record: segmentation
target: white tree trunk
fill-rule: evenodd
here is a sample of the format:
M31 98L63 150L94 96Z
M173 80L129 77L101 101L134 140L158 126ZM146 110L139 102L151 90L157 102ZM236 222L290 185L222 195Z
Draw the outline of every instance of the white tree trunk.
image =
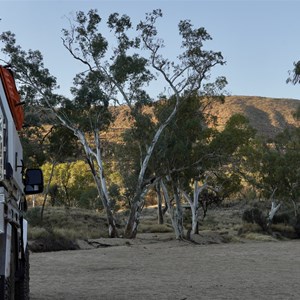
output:
M140 214L135 212L137 211L141 211L141 206L138 204L144 202L140 200L139 201L138 196L142 188L144 181L145 173L147 169L149 161L160 136L166 127L171 121L176 114L178 109L179 101L179 95L176 95L176 104L173 110L167 119L160 125L155 134L153 138L149 147L148 147L146 155L142 162L142 163L138 178L136 190L138 191L135 196L133 202L134 202L131 206L131 211L125 230L125 237L130 238L135 238L136 234L136 230L130 232L130 227L129 229L130 224L136 223L137 224L136 220L132 220L130 219Z
M147 194L149 187L146 187L144 190L136 192L136 197L133 201L131 205L130 214L127 222L125 227L124 236L127 238L135 238L136 236L141 214L144 204L144 199L146 194Z
M196 179L194 182L193 198L189 197L189 195L184 191L182 191L182 193L185 198L189 203L191 209L192 219L192 228L191 233L194 234L198 234L199 232L198 224L199 210L199 196L203 190L207 187L207 186L206 182L203 186L199 186L198 182Z
M179 199L175 198L176 202L176 207L172 206L168 191L162 179L161 181L161 185L164 197L167 204L170 217L171 221L175 234L176 239L183 239L183 232L182 215L182 211L180 203L178 207L177 203Z
M106 211L108 224L109 237L117 237L118 235L116 224L112 209L109 195L104 174L102 157L101 156L101 152L100 139L98 131L94 130L94 136L96 148L96 152L93 151L89 145L83 132L77 129L73 131L75 136L78 138L82 145L86 154L88 160L92 163L92 156L96 160L98 168L98 173L94 172L95 170L92 171L93 176L97 187L98 193L101 199L103 207ZM90 167L93 168L91 164Z
M280 202L277 206L275 202L272 202L271 208L268 215L268 223L271 224L273 220L273 218L277 212L280 208L281 207L281 203Z
M164 222L164 218L162 204L162 198L160 182L157 182L155 188L157 195L157 210L158 224L163 224Z

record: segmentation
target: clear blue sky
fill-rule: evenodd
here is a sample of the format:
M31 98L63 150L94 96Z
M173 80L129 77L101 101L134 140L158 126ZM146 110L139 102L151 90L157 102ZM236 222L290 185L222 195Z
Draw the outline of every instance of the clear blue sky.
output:
M179 44L177 26L179 20L188 19L197 27L204 26L213 39L206 47L216 51L221 51L227 62L226 66L219 67L213 71L212 76L222 75L226 76L229 83L227 90L233 95L242 95L300 99L300 85L296 86L285 83L288 74L288 70L292 69L294 61L300 60L300 40L299 36L300 28L300 1L279 0L251 1L242 0L236 1L169 0L152 1L144 0L133 1L101 0L96 1L80 0L76 1L70 0L52 1L42 0L30 1L0 0L0 32L10 30L16 34L17 41L25 50L32 49L41 51L45 60L45 66L49 68L51 73L58 78L62 93L66 94L70 87L75 73L82 69L81 65L73 60L63 47L61 41L61 29L69 26L66 16L79 10L87 11L96 8L105 21L109 14L115 12L124 13L132 17L133 21L138 21L144 17L145 13L161 7L164 16L159 25L160 34L167 44L168 57L176 57L174 50ZM5 58L0 52L0 58Z

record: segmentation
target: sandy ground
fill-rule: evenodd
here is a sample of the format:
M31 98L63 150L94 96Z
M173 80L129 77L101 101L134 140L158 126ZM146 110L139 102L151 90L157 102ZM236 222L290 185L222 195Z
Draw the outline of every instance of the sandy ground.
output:
M300 241L270 242L256 242L221 244L200 245L172 240L163 236L158 237L150 234L134 241L114 240L115 245L111 247L102 247L97 249L40 253L31 253L31 300L56 299L110 299L168 299L172 300L197 299L237 299L241 300L252 299L300 299L299 279L300 275ZM113 243L107 240L100 240L101 244Z

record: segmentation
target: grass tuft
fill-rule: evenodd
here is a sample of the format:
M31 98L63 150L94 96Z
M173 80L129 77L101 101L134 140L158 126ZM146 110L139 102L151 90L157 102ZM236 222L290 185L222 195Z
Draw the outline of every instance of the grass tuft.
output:
M143 223L141 223L138 228L138 232L141 233L164 233L173 232L173 229L171 225L169 224L158 224L147 222Z
M269 235L259 233L255 232L249 232L242 235L240 236L242 237L249 240L259 241L264 242L268 242L272 241L273 242L278 241L277 239Z

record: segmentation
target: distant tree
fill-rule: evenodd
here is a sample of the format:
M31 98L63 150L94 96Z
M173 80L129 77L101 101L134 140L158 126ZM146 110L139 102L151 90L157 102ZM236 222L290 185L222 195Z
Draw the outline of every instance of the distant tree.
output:
M231 117L225 125L225 129L219 132L212 130L204 130L202 134L202 140L206 141L205 143L198 138L193 146L194 150L194 160L190 167L184 171L186 185L181 187L184 196L187 200L191 207L192 219L192 228L191 233L198 234L198 212L200 205L203 210L203 217L205 217L209 205L219 203L226 198L238 192L241 188L241 178L238 171L243 155L241 150L248 145L255 135L255 131L250 125L248 120L242 115L236 114Z
M294 209L295 215L298 215L298 207L300 192L300 136L300 132L299 128L294 128L292 129L286 129L275 137L274 140L267 143L263 141L256 141L244 154L245 158L243 162L244 166L244 174L245 179L261 191L262 196L268 199L278 200L278 202L284 203L287 205L290 203Z
M299 121L300 121L300 103L295 113L294 114L294 118Z
M91 173L88 164L81 160L77 160L79 161L58 163L53 167L52 163L47 163L42 166L43 173L46 181L49 181L49 178L52 177L51 184L51 188L55 187L57 190L55 195L56 199L56 202L67 207L79 207L97 209L101 208L97 200L98 196L95 192L97 190L93 182L92 174Z
M42 146L43 152L46 158L47 158L47 162L51 163L51 170L50 175L45 182L46 186L44 193L44 198L41 211L41 220L43 220L43 215L48 195L50 191L54 191L51 185L55 167L59 163L61 163L68 159L72 158L74 161L78 156L78 149L76 141L74 136L69 130L64 127L59 127L51 126L47 133L43 137L42 142Z
M288 83L296 84L300 83L300 61L296 62L294 62L294 66L293 70L289 71L289 75L290 75L286 81Z
M184 192L192 179L198 171L196 169L199 162L203 157L197 152L200 144L204 146L206 138L206 127L201 110L203 103L203 99L197 95L192 95L187 101L181 102L178 108L178 113L164 132L161 137L155 152L150 163L150 168L154 169L153 176L159 176L161 186L175 233L177 239L183 239L183 214L181 204L182 193ZM156 107L156 115L159 120L164 118L169 112L175 104L174 98L170 103L162 103ZM169 199L174 199L174 206ZM195 207L191 206L193 212Z

